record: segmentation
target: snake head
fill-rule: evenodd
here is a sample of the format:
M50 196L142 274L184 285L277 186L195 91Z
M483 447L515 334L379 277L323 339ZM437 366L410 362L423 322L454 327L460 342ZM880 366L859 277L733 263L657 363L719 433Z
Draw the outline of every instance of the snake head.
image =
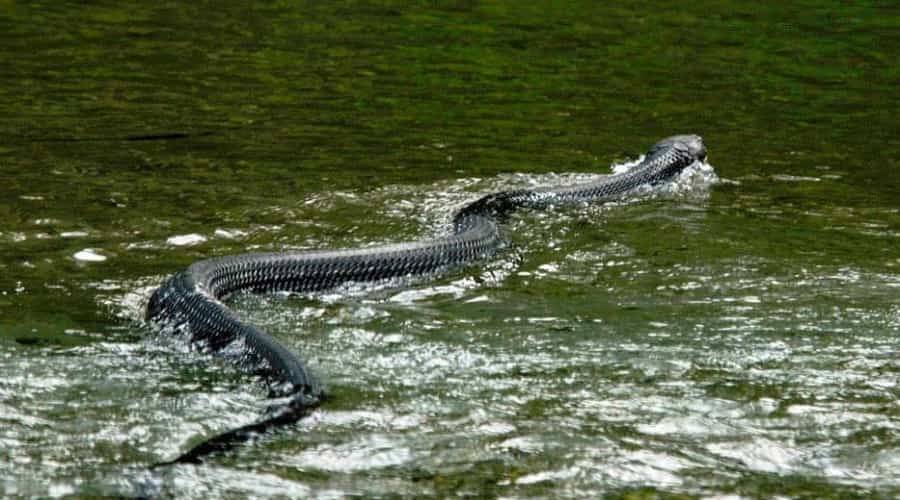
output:
M660 151L665 150L673 146L687 152L696 158L696 160L701 162L705 160L707 155L706 149L701 136L691 134L685 135L675 135L661 140L652 146L646 155L649 157Z
M658 146L664 146L677 144L683 147L700 162L704 161L708 155L702 139L699 135L688 134L686 135L680 135L672 136L661 141L654 146L654 150Z
M699 135L684 135L682 136L677 136L688 148L691 153L696 156L697 160L702 162L706 160L707 152L702 139Z

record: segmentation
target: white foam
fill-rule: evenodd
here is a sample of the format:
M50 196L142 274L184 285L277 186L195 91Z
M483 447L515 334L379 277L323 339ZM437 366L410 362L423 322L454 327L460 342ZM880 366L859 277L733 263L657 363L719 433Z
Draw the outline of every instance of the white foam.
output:
M239 238L247 235L246 231L234 229L235 230L217 229L214 232L215 236L224 238L233 239Z
M672 181L656 186L647 188L647 192L653 194L673 194L694 195L705 194L712 185L718 184L720 180L712 165L704 161L694 163L683 170ZM638 165L646 158L642 155L636 160L619 164L611 165L612 174L618 174L626 172Z
M73 256L76 260L86 262L101 262L107 260L107 257L98 253L95 249L87 248L75 253Z
M189 234L183 235L178 235L170 237L166 240L167 244L178 246L189 246L199 244L207 241L207 238L199 234L193 233Z
M60 232L60 236L64 238L70 238L85 237L89 234L85 231L66 231L61 233Z

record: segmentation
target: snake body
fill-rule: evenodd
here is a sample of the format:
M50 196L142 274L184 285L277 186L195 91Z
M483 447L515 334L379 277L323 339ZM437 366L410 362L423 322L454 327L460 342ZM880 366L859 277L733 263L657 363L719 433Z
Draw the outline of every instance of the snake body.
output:
M197 262L166 280L152 295L147 307L147 319L153 322L187 329L193 341L214 352L239 341L244 342L240 352L258 368L269 382L272 395L284 397L286 401L270 409L267 415L257 423L235 429L206 440L172 462L197 462L210 453L225 450L272 428L292 423L308 414L324 400L326 391L300 358L275 339L255 326L243 322L222 302L234 293L248 291L259 293L279 291L305 293L326 290L351 282L363 283L401 277L425 275L484 259L503 245L497 223L514 210L524 208L540 209L552 205L615 200L642 186L666 181L693 164L705 160L706 151L701 138L695 135L679 135L655 143L640 163L625 172L603 177L595 181L571 186L507 191L487 195L463 207L454 214L451 229L446 236L435 239L357 249L318 251L292 251L276 253L250 253L212 258Z

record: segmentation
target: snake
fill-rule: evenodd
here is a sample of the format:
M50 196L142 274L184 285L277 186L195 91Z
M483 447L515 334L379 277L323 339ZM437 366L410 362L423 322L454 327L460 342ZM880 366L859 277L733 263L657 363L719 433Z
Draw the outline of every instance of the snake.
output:
M146 320L162 329L187 332L190 344L208 352L239 352L237 359L265 381L271 397L277 400L258 421L205 439L166 464L203 462L210 455L226 451L271 430L292 424L309 415L326 400L327 394L323 384L302 359L274 337L254 325L244 322L226 304L227 299L238 293L260 293L283 292L301 294L321 292L352 283L375 283L400 278L434 275L488 258L505 245L498 226L513 212L520 209L545 209L552 206L585 203L603 203L622 199L639 188L669 181L685 169L706 159L706 147L699 135L677 135L661 140L652 146L638 163L626 171L571 185L509 190L485 195L464 205L454 213L445 235L431 239L353 249L259 252L215 257L195 262L167 279L152 294L147 304Z

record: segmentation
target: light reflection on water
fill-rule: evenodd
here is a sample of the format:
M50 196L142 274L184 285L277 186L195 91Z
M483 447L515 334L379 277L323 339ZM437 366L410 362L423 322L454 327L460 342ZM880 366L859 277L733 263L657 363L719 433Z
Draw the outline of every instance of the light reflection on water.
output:
M120 491L137 485L169 491L233 491L308 494L431 492L436 476L456 477L462 488L472 467L493 469L495 488L570 495L610 488L649 485L692 489L729 484L736 474L803 475L863 486L875 478L883 484L898 484L896 450L877 445L898 430L894 355L898 340L880 334L881 328L897 329L897 310L822 307L804 302L823 283L842 283L839 295L859 298L882 289L894 279L845 268L803 272L803 281L758 275L752 262L717 280L704 279L709 268L680 265L656 274L656 290L682 294L677 307L659 298L619 296L598 297L593 284L570 280L563 265L558 276L531 255L529 238L556 225L525 231L522 268L546 273L506 279L543 280L566 287L562 295L531 296L528 286L452 284L421 284L405 290L335 297L319 306L302 306L306 299L239 298L234 305L243 316L275 333L308 358L330 386L334 400L302 424L206 466L168 471L150 479L109 483L115 469L98 462L98 475L82 478L88 491ZM31 452L15 457L18 477L40 478L49 469L62 479L77 472L65 459L73 445L125 450L149 463L174 455L193 439L257 419L265 404L257 387L214 357L186 351L179 355L150 339L142 343L102 343L46 356L56 362L36 363L13 357L3 364L5 443L17 450L27 438ZM630 267L637 254L609 244L609 252L582 252L564 262L605 273ZM54 419L54 401L62 401L81 416L69 422ZM693 322L691 303L722 308L722 312ZM419 477L420 489L397 483L397 477ZM594 310L596 301L612 301L610 315ZM547 314L568 296L565 315ZM624 263L615 267L601 264L609 256ZM633 271L621 271L620 280L631 281ZM260 465L277 472L250 472ZM128 298L120 306L136 312ZM786 301L801 303L785 309Z
M328 385L334 398L310 419L219 461L238 467L211 465L150 474L134 469L123 483L109 464L97 463L98 473L81 478L83 491L240 491L279 494L397 493L397 477L414 477L425 486L407 492L437 492L436 477L452 477L465 490L470 469L486 467L493 488L570 495L611 488L653 485L698 490L731 482L735 474L817 477L860 486L877 478L882 484L899 485L896 450L878 444L897 430L895 339L881 332L898 330L898 311L865 305L900 285L897 276L840 265L815 264L770 274L768 260L747 257L678 261L662 252L615 237L615 225L673 224L690 235L705 213L704 206L713 172L688 173L681 184L642 196L640 202L519 215L507 228L514 245L492 262L441 278L343 290L311 298L239 296L233 303L242 316L274 333L307 358ZM190 351L182 342L154 335L143 342L101 342L70 350L46 349L45 362L8 355L2 376L7 449L31 449L11 457L20 478L78 474L65 458L74 445L122 452L148 464L173 456L200 437L256 420L267 404L258 387L219 358ZM369 200L335 195L335 207L390 205L389 219L406 219L415 213L431 235L443 230L447 206L459 206L476 193L523 185L583 181L591 176L517 176L447 183L427 189L398 186L376 190ZM107 280L93 284L102 305L129 321L138 321L155 278L142 283ZM54 491L28 488L24 479L6 485L7 491L39 494ZM251 230L212 231L211 237L246 238ZM78 417L61 423L53 415L74 410ZM249 472L258 465L281 473ZM213 470L219 483L205 478Z
M807 270L785 277L760 275L758 261L717 263L729 271L713 275L715 263L694 266L680 263L648 273L647 259L620 242L607 243L598 251L573 250L563 237L552 251L561 262L540 262L530 255L546 251L540 234L566 230L571 213L514 223L519 260L503 280L485 282L477 277L438 279L439 284L414 283L410 289L327 295L324 305L296 307L295 301L242 296L235 305L245 318L270 330L306 356L330 386L335 400L297 428L240 453L241 461L272 460L273 449L279 467L347 478L340 491L389 494L397 475L459 475L476 463L502 463L496 486L522 490L541 485L562 494L606 488L648 485L694 489L700 484L726 484L738 473L814 476L862 486L875 477L895 485L899 479L890 467L898 458L889 450L864 454L855 437L897 431L891 374L872 378L872 371L890 365L895 339L865 336L859 328L885 321L885 314L860 308L824 308L804 304L823 283L840 283L840 297L863 298L895 280L889 275L867 275L850 268ZM644 281L653 282L654 296L632 295L620 282L639 292ZM584 278L609 280L608 296L596 297L596 282ZM679 304L704 307L703 317L691 322L695 310L670 303L674 296ZM528 294L535 281L551 293L536 297ZM606 301L612 314L597 313L594 301ZM363 490L354 490L357 473L369 478ZM560 457L551 465L538 459L549 452ZM567 315L547 314L560 309L563 299ZM720 315L709 317L708 307L720 308ZM847 390L861 401L845 402ZM842 331L853 338L834 337Z

